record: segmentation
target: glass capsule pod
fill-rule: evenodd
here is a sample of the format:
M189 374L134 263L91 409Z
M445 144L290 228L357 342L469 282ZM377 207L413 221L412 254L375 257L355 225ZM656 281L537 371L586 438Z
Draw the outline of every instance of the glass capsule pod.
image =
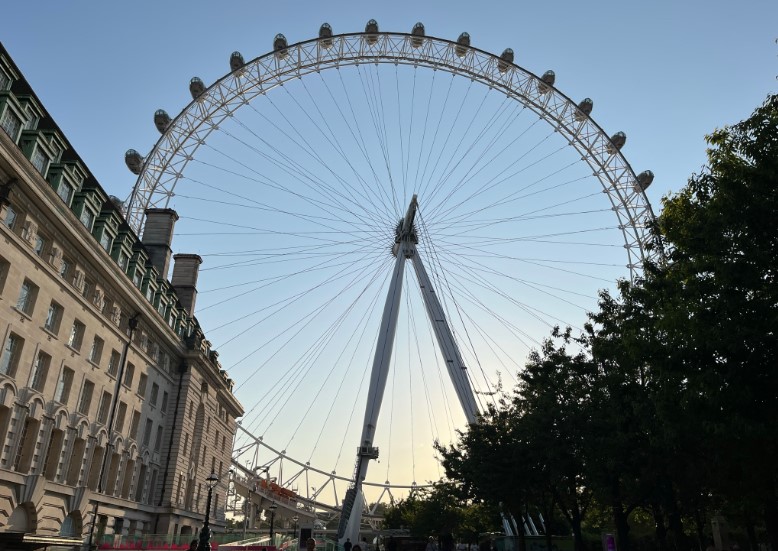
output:
M578 107L576 112L574 116L577 121L583 121L589 116L592 111L593 107L593 102L590 98L586 98L580 102L577 107Z
M274 51L275 55L278 59L284 59L288 54L288 44L287 40L283 34L280 33L275 36L273 46Z
M171 119L167 112L161 109L160 109L155 112L154 117L154 123L157 129L160 133L164 133L167 129L171 123Z
M457 40L457 44L455 48L455 52L458 57L463 57L467 52L470 46L470 36L466 31L460 34Z
M614 154L622 149L626 141L626 134L620 131L611 136L609 144L607 145L607 149L609 153Z
M514 61L514 53L512 49L508 48L501 54L498 60L498 69L500 73L506 73L508 69Z
M205 86L202 80L198 77L193 77L190 81L189 88L192 98L196 100L203 94L205 90Z
M365 41L370 45L374 45L378 40L378 36L379 28L376 20L372 19L366 24L365 31Z
M424 26L421 22L417 22L413 27L411 33L411 44L415 49L423 45L425 34L425 30Z
M241 72L245 64L244 58L240 52L235 51L231 54L229 64L230 62L230 68L232 72Z
M333 43L332 39L333 33L331 26L326 22L321 25L319 32L319 42L322 47L326 48L330 48Z
M125 164L133 174L138 175L140 174L142 169L143 163L143 158L137 151L133 149L129 149L125 154Z

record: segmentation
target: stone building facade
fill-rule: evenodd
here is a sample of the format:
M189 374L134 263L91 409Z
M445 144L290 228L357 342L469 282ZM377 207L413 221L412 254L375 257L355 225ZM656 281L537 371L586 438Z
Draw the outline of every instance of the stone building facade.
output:
M5 49L0 43L0 358L0 532L23 531L49 536L74 536L95 541L116 535L128 538L146 534L189 535L197 532L203 521L207 493L206 478L214 471L220 480L213 493L211 517L215 530L224 525L225 496L236 422L244 411L232 392L232 384L194 317L197 275L201 259L195 255L176 255L170 280L171 241L177 216L171 209L149 210L141 240L125 222L120 202L106 194L36 97Z

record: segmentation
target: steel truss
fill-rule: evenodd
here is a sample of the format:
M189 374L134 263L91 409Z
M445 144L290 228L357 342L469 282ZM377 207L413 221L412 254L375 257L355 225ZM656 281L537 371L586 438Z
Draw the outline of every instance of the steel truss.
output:
M252 100L290 81L324 70L369 63L401 64L428 68L466 77L500 91L524 105L546 121L575 148L600 182L618 219L628 257L627 265L633 278L640 275L646 262L657 259L661 251L651 247L648 227L654 215L644 190L626 159L602 128L565 95L529 71L488 52L435 37L421 37L403 33L352 33L301 42L263 55L224 76L206 89L174 118L143 162L143 167L127 202L127 221L140 236L146 209L167 207L188 164L212 132ZM249 446L233 451L233 496L251 496L260 469L274 469L276 482L285 487L304 486L304 490L281 506L312 518L337 518L341 511L337 485L351 483L354 479L321 470L287 456L241 428L253 441ZM393 499L393 492L425 487L361 482L366 486L382 487L381 498ZM275 458L270 463L258 464L259 448L269 451ZM371 520L376 503L371 510L363 506L358 508ZM283 476L284 464L293 471L290 476ZM280 501L278 496L266 492L265 498ZM247 455L254 458L244 465ZM417 279L423 279L417 266ZM262 490L255 493L262 500Z
M619 223L628 257L627 265L632 277L639 275L646 261L655 259L661 254L658 248L651 248L648 226L654 215L644 191L630 165L605 132L569 98L534 74L491 53L439 38L424 37L419 45L420 37L402 33L352 33L301 42L256 58L218 80L191 102L173 121L144 160L143 167L127 203L127 219L132 228L141 235L145 209L167 207L188 163L211 132L243 106L255 98L291 80L324 70L366 63L391 63L427 67L465 76L498 90L517 100L543 118L570 142L589 165L608 196Z

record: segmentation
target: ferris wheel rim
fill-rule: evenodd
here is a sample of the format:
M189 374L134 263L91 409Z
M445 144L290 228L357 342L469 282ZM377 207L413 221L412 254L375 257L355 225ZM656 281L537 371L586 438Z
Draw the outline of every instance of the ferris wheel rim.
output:
M281 50L272 50L247 62L239 69L227 72L186 105L169 124L146 157L126 205L127 222L140 236L146 209L156 207L167 208L176 186L193 154L217 126L212 119L221 111L219 122L229 117L243 105L290 80L323 70L366 63L377 64L401 64L446 71L453 75L466 76L484 85L497 88L529 108L566 137L570 145L584 155L581 159L590 165L608 197L618 220L628 258L627 266L631 279L639 277L646 262L657 259L662 253L652 245L649 228L655 216L644 189L639 186L635 172L619 148L613 148L611 139L592 117L586 114L574 126L573 122L580 112L575 102L553 85L545 84L537 75L518 65L479 48L432 36L422 36L422 46L413 45L420 38L410 33L386 32L339 33L326 38L315 38L288 45ZM256 68L257 80L248 88L237 86L231 89L227 86ZM410 55L415 52L430 51L435 55L441 53L429 45L438 45L451 54L458 46L466 52L461 56L457 53L448 56ZM260 63L275 59L276 72L262 74L258 70ZM398 40L404 45L400 50L377 49L372 46L385 43ZM464 63L455 64L455 59L473 58L480 55L486 62L465 67ZM224 105L244 95L247 91L254 91L250 99L242 99L232 110L224 111ZM205 112L202 108L206 99L219 95L222 99ZM512 86L512 77L518 75L526 81L524 91ZM315 58L310 56L303 60L302 52L305 47L315 47L319 53ZM279 63L293 52L297 53L297 64ZM343 50L348 40L358 40L361 47ZM545 101L541 103L531 100L530 91ZM199 115L201 120L198 125L186 124ZM321 56L322 49L326 52L337 51L338 55ZM170 183L160 181L165 174L172 176ZM265 89L253 90L268 82L272 84ZM195 134L202 124L207 127L199 134ZM331 45L324 48L322 40L327 40ZM369 51L361 48L367 42ZM174 163L176 156L180 157L178 164ZM553 108L560 112L556 117ZM600 157L602 162L592 162Z
M202 94L184 107L160 137L147 157L132 193L128 211L135 208L134 229L140 234L144 210L153 205L166 207L187 164L201 143L195 143L193 148L185 152L182 164L171 166L176 156L188 139L203 140L218 127L207 122L213 114L223 115L222 119L232 115L240 105L228 111L224 110L226 103L217 105L203 117L204 133L196 134L186 129L187 118L203 106L206 96L214 96L227 88L237 77L235 71L230 71L206 88ZM638 256L627 264L633 277L640 271L644 262L653 255L645 246L649 243L647 225L641 219L653 220L653 212L644 190L636 190L637 177L620 150L609 156L618 167L621 189L610 178L607 186L602 179L612 174L600 169L598 179L607 193L617 215L628 255L638 249ZM465 75L484 85L493 84L504 92L508 81L492 81L464 71L450 64L438 63L430 59L416 58L383 57L371 54L360 57L342 57L327 59L309 67L304 73L295 75L295 66L285 65L275 74L261 74L261 81L272 81L285 74L290 80L321 70L370 63L414 65L429 69L440 69L455 75ZM591 154L595 147L605 148L611 139L591 117L586 116L579 127L587 127L591 135L585 150ZM173 181L162 204L149 205L159 178L165 174L172 175ZM529 98L515 94L507 94L529 107L551 125L560 122L551 111L530 102ZM533 73L510 62L506 74L519 73L528 80L528 87L539 85L540 78ZM560 100L568 114L575 114L578 105L554 86L550 86L552 95ZM348 39L364 41L375 33L346 33L332 36L333 45ZM322 39L315 38L286 46L289 56L307 46L317 48ZM249 71L264 61L274 61L278 52L271 51L244 64L243 69ZM379 42L395 39L407 42L414 38L410 33L376 33ZM424 44L436 44L449 49L457 48L456 42L434 37L424 37ZM479 54L496 65L501 57L468 45L468 55ZM161 171L154 162L158 154L171 155ZM409 485L365 483L377 487L405 488ZM147 201L136 206L135 202L143 191L148 193ZM267 448L301 466L304 464L263 444ZM327 476L326 471L310 466L311 470ZM235 91L233 100L240 97L244 92ZM628 235L626 227L631 227L636 233ZM176 141L181 142L174 149L169 146ZM279 86L278 81L264 91ZM150 181L153 189L143 189ZM252 93L252 99L265 92ZM151 180L143 180L148 175L154 176ZM335 476L340 480L349 480L341 476ZM586 155L586 162L594 155Z

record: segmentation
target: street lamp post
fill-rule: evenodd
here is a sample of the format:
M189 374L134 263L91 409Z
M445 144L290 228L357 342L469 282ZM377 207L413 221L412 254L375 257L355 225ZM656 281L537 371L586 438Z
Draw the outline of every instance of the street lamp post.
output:
M293 538L294 539L298 538L297 537L297 532L298 522L299 518L298 515L294 515L292 519L294 523Z
M197 551L211 551L210 539L211 535L211 531L209 525L209 518L213 489L219 481L216 473L212 472L206 479L208 490L204 523L200 533L199 542L197 547Z
M267 507L270 511L270 525L269 529L270 535L270 545L273 546L274 544L274 522L275 512L277 508L277 504L274 502Z

